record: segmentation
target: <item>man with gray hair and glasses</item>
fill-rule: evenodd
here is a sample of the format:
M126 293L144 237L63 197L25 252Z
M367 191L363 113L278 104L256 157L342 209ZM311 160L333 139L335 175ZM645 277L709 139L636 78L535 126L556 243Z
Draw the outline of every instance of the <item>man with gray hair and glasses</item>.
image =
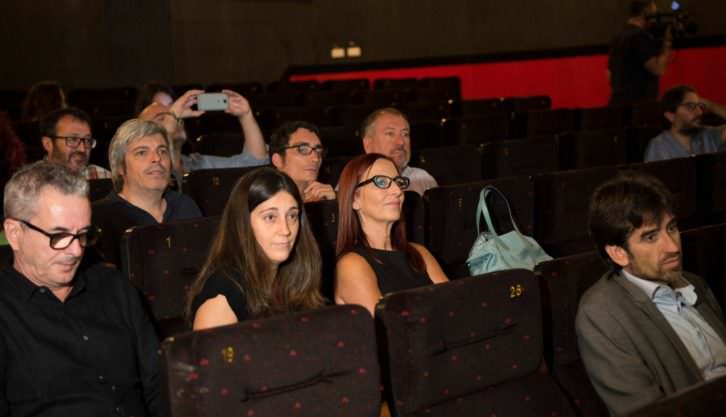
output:
M72 107L66 107L51 112L45 116L39 125L42 145L47 154L46 159L50 161L62 164L75 171L79 171L88 179L95 179L110 178L111 172L103 167L89 163L91 150L95 148L97 141L91 134L91 119L85 111Z
M116 270L100 265L88 267L80 264L86 247L93 245L100 232L91 225L91 208L88 197L88 182L79 174L60 164L42 161L22 167L6 185L4 197L4 228L14 259L0 270L0 416L88 416L113 415L155 416L159 414L159 344L150 319L144 312L138 291Z
M93 224L102 229L104 233L98 245L105 262L120 267L120 243L126 229L135 226L143 226L201 217L201 212L196 204L190 197L168 189L172 170L169 133L157 122L133 119L122 124L116 132L109 147L109 154L114 190L106 197L93 203Z

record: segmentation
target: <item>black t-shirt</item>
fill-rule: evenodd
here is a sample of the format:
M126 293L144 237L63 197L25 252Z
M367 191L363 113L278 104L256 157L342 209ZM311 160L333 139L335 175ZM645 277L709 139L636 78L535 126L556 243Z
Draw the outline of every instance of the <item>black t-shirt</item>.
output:
M126 230L131 227L153 225L159 224L154 217L143 209L133 205L121 197L115 192L111 192L108 196L93 203L92 210L92 224L102 229L101 236L96 245L96 251L105 262L111 263L121 269L121 241ZM163 196L167 203L163 218L164 223L177 220L184 220L202 217L202 213L196 204L189 196L173 191L166 191Z
M193 317L200 306L206 301L215 297L220 294L225 296L229 305L240 322L250 318L246 300L242 291L241 287L230 278L217 271L209 277L201 291L196 295L192 301L192 307Z
M626 25L625 29L611 42L608 66L611 76L611 91L610 104L617 106L658 99L659 83L659 77L650 72L645 66L645 62L656 56L660 53L660 44L648 32L634 25Z

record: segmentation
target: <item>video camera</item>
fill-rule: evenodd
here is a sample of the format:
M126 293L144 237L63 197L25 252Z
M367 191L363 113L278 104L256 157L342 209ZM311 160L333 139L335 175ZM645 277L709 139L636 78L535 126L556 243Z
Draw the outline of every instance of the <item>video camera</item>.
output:
M671 7L672 11L668 12L659 12L647 15L648 25L648 31L657 39L664 39L667 31L670 30L672 39L676 40L685 38L686 36L693 35L697 32L698 26L689 14L682 9L677 1L673 1Z

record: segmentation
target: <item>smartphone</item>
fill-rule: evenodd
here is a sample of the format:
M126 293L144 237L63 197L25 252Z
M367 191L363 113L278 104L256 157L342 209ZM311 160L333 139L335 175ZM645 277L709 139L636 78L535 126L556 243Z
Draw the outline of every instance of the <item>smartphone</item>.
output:
M198 110L205 111L223 111L227 109L228 105L228 96L223 93L202 93L197 96L197 106Z

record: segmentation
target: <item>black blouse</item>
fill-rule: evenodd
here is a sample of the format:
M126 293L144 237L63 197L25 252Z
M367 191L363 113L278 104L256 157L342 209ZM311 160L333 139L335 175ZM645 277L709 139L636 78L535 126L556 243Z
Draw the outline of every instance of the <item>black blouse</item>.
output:
M409 264L404 252L394 250L390 251L361 247L357 247L352 250L363 257L371 267L376 275L378 285L380 292L384 295L388 293L396 292L432 284L431 280L426 272L419 273L413 270Z

